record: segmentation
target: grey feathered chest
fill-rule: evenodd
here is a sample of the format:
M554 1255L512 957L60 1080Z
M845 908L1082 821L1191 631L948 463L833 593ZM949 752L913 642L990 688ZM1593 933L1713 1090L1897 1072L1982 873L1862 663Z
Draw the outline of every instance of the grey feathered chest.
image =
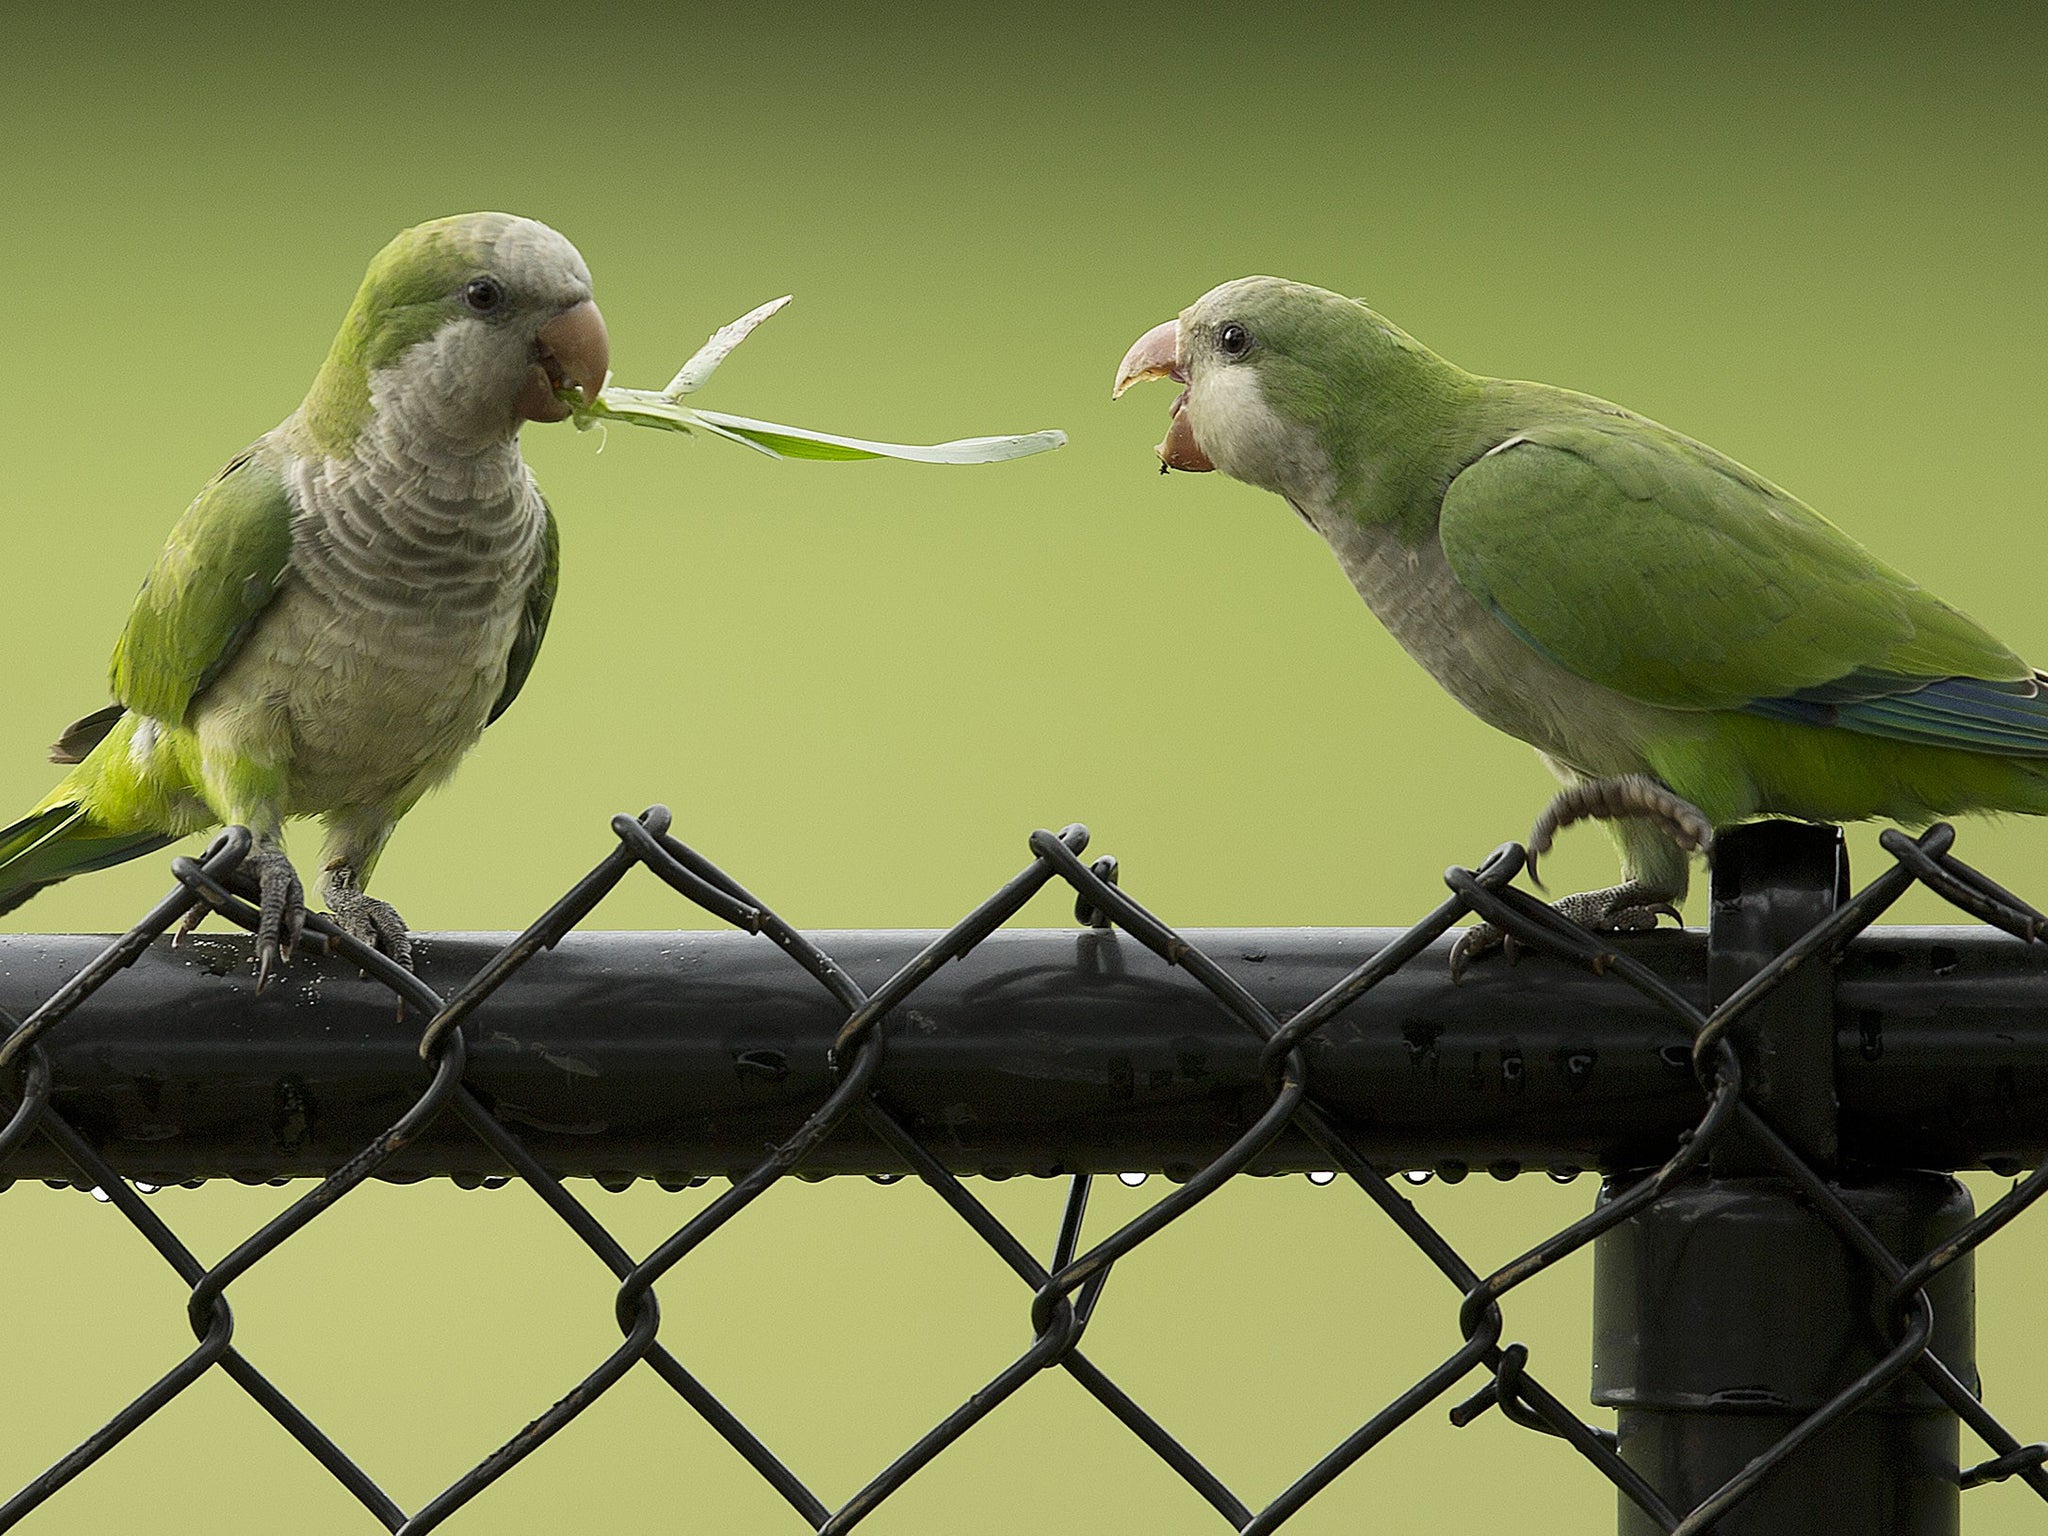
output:
M1326 507L1307 505L1300 510L1330 546L1347 578L1387 630L1459 703L1488 724L1587 774L1610 774L1643 770L1639 743L1651 719L1670 713L1629 699L1569 672L1529 646L1459 582L1435 534L1411 541L1389 526L1365 526Z
M203 711L247 740L249 750L282 756L291 815L362 806L403 806L444 777L478 738L504 685L507 660L544 554L545 508L514 442L471 457L424 460L401 449L408 435L379 418L350 459L287 456L280 465L294 508L292 559L283 582L234 663L208 692Z

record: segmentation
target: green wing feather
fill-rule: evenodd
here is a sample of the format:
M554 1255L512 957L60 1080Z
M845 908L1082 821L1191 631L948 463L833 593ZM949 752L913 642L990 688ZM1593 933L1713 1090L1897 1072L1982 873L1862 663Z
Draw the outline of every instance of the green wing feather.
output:
M521 624L509 654L503 688L486 721L486 725L495 722L518 697L535 662L545 635L557 591L559 568L559 530L552 510L543 500L544 522L542 567L527 592Z
M1735 709L1798 697L1854 678L1862 695L1903 693L1949 677L2032 684L2033 670L1978 625L1888 567L1804 504L1705 446L1635 416L1551 425L1521 432L1454 478L1442 503L1440 538L1455 576L1537 650L1582 676L1644 702L1682 709Z
M0 915L13 910L47 885L70 876L105 868L166 846L177 840L177 834L143 830L116 830L100 822L80 804L68 801L41 809L0 831Z
M292 508L289 494L279 474L251 453L234 460L201 492L172 531L135 602L111 661L111 686L115 699L129 710L171 724L181 723L192 701L230 662L277 590L290 560Z

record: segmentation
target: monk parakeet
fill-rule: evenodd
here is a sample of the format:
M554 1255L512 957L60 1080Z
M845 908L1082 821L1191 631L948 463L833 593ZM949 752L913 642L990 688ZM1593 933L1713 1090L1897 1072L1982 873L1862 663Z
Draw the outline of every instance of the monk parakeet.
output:
M226 466L183 515L143 586L112 656L112 704L74 723L51 751L53 760L77 765L31 815L0 832L0 912L55 881L126 860L221 823L247 824L256 842L244 868L261 899L259 985L297 939L304 917L302 886L279 841L288 817L319 816L327 834L321 893L338 926L409 964L410 938L396 911L363 890L395 823L427 790L447 777L480 735L520 694L545 634L557 582L557 526L518 450L522 425L571 415L560 393L571 385L593 400L607 377L608 339L583 258L560 233L529 219L483 212L433 221L403 232L374 259L326 359L300 407Z
M1624 883L1559 903L1576 920L1602 930L1649 929L1686 894L1690 854L1707 850L1715 828L1768 814L1828 822L1884 818L1915 825L1960 811L2048 812L2048 679L1970 619L1885 565L1799 500L1715 450L1614 404L1547 385L1476 376L1442 359L1359 301L1299 283L1254 276L1220 286L1129 349L1114 386L1165 376L1185 384L1158 452L1166 469L1215 470L1282 496L1329 545L1346 575L1390 633L1456 700L1491 725L1531 744L1566 786L1538 819L1529 850L1539 856L1559 829L1584 818L1607 821L1621 851ZM1468 930L1460 961L1499 942L1492 930Z

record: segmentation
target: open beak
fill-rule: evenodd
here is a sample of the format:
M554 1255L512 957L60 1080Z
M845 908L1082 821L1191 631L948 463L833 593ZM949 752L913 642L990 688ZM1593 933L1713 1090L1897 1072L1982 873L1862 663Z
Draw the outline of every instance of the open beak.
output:
M1132 384L1169 376L1184 385L1189 377L1179 361L1179 332L1177 319L1157 326L1145 333L1126 353L1118 370L1112 398L1119 398Z
M1133 343L1119 367L1112 395L1117 398L1133 384L1157 378L1169 378L1186 386L1190 379L1181 351L1178 320L1156 326ZM1214 466L1195 437L1185 415L1187 392L1185 387L1172 403L1169 431L1155 450L1162 462L1162 472L1172 469L1194 472L1212 471Z
M573 414L571 405L559 398L558 391L571 387L579 391L586 402L595 400L609 374L609 339L604 319L593 301L585 300L546 323L536 334L537 357L515 406L521 420L557 422Z

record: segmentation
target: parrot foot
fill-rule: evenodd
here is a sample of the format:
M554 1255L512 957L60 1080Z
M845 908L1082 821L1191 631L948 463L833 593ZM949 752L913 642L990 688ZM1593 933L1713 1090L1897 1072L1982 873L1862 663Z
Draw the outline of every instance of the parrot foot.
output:
M1531 880L1541 889L1537 861L1552 848L1557 833L1582 820L1642 819L1656 823L1683 852L1709 854L1713 840L1713 826L1702 812L1647 774L1632 774L1578 782L1561 791L1541 813L1528 840L1527 867ZM1594 892L1588 896L1607 895L1611 892Z
M1470 965L1497 952L1502 953L1510 965L1519 957L1519 946L1505 931L1490 923L1483 921L1460 931L1449 955L1449 974L1454 985L1460 982Z
M1563 897L1551 905L1560 915L1595 933L1652 931L1663 914L1681 921L1672 893L1632 880L1613 887ZM1462 931L1451 952L1449 964L1453 983L1459 981L1471 963L1499 951L1513 964L1519 949L1514 937L1490 923L1481 923Z
M413 948L410 930L393 905L363 893L355 870L344 864L330 865L323 874L321 893L331 918L346 934L386 955L405 969L412 969Z
M1700 810L1648 774L1629 774L1574 783L1555 796L1539 817L1527 844L1526 867L1532 881L1542 889L1537 864L1553 845L1557 833L1583 820L1648 820L1685 854L1711 854L1714 836L1711 822ZM1653 930L1664 913L1679 921L1676 903L1685 891L1685 867L1681 860L1670 887L1633 880L1614 887L1568 896L1553 903L1555 911L1592 932L1637 932ZM1463 931L1451 951L1450 970L1454 983L1474 961L1502 951L1511 964L1516 957L1516 940L1493 925L1483 922Z
M255 898L258 904L256 989L260 994L292 955L302 937L306 913L302 883L287 856L276 844L260 840L226 882L232 889ZM202 902L186 912L173 937L174 945L195 929L213 909L210 903Z

